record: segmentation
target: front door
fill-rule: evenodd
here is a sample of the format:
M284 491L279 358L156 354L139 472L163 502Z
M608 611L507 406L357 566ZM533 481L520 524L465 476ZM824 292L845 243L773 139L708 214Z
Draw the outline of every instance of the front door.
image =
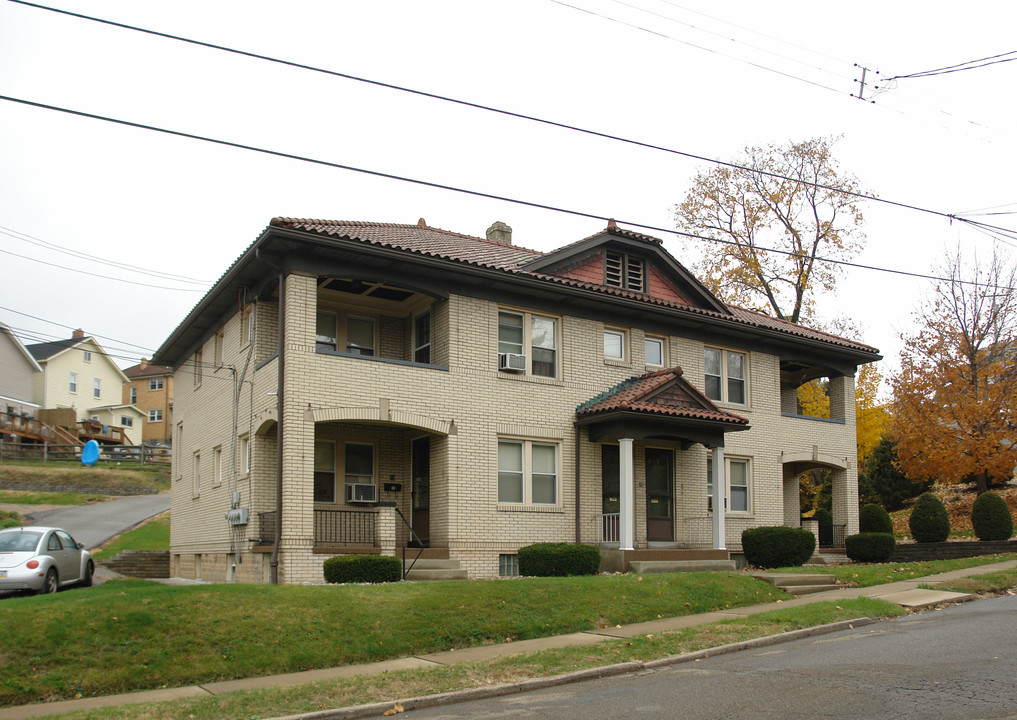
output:
M674 542L673 504L674 500L673 481L673 452L669 450L647 448L645 452L647 527L647 541Z
M412 528L421 541L421 546L428 547L430 534L429 523L430 447L430 437L425 437L412 441L411 462L412 483L411 487L412 505ZM416 543L411 540L411 545Z

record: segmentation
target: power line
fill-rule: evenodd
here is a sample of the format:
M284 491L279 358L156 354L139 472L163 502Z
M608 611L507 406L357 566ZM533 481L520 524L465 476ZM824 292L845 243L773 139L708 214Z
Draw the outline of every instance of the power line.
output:
M144 268L116 261L101 258L69 248L52 243L14 229L0 226L0 233L42 247L96 263L168 280L208 286L212 284L212 281L199 280L187 277Z
M706 237L669 228L665 228L547 204L510 197L343 164L184 132L45 104L27 100L0 95L1 100L86 118L160 133L307 163L392 180L528 207L606 222L612 220L630 226L664 234L673 235L727 245L739 245L734 241ZM885 268L818 256L814 260L831 264L924 279L939 280L950 280L947 278L901 270ZM1017 232L935 211L888 201L881 201L900 207L911 209L1005 233ZM757 247L756 250L792 257L808 257L789 251L773 248Z
M526 114L376 80L360 77L345 73L179 36L28 2L24 0L6 0L10 2L98 23L255 59L353 81L506 116L635 146L773 178L802 184L857 198L950 218L950 215L902 203L881 199L875 196L817 183L813 183L771 172L659 145ZM86 114L8 97L0 98L87 116ZM105 119L101 116L90 116L99 119ZM141 125L134 126L155 129Z
M1007 56L1017 55L1017 50L979 59L940 68L895 76L887 79L889 80L910 79L924 77L930 77L969 70L978 69L989 66L1017 60L1017 57L1009 57Z
M179 291L184 292L204 292L208 289L190 288L178 288L148 284L111 276L94 273L49 262L10 251L6 250L0 249L1 253L49 266L103 279L111 280L148 288Z
M75 331L77 328L16 310L6 307L0 306L0 310L2 310L26 317L69 330ZM155 352L152 348L109 337L96 334L90 334L90 336L95 337L147 351L151 353ZM65 338L56 338L59 339L67 339Z

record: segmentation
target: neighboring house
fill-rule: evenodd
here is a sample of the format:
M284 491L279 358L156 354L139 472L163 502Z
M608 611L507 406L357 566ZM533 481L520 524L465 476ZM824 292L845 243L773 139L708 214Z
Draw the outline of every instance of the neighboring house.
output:
M140 440L140 427L125 427L121 422L121 418L137 418L136 412L118 412L123 406L111 404L121 401L123 386L127 378L94 338L87 337L82 330L75 330L71 339L28 345L27 349L44 371L33 379L33 400L41 406L43 416L48 410L73 409L78 426L78 434L82 439L92 437L100 441L134 444ZM113 407L119 408L117 412L110 412Z
M27 418L34 418L39 408L38 404L32 401L34 377L42 375L42 369L19 339L11 331L8 325L0 323L0 433L13 434L20 430Z
M128 380L123 389L122 403L134 405L143 413L142 437L144 444L171 443L173 391L173 369L167 366L151 364L143 357L140 364L127 368L123 371Z
M399 547L424 545L426 556L447 558L476 578L517 574L517 548L542 540L599 544L617 568L635 559L739 552L742 530L761 525L800 525L797 474L816 467L832 470L834 523L847 533L858 532L854 378L858 365L880 359L875 348L723 304L653 238L609 225L604 231L549 253L512 246L510 227L496 222L484 240L426 226L276 219L230 268L159 349L153 361L175 368L171 553L173 574L214 579L293 582L321 581L323 559L339 553L396 553ZM831 420L796 416L796 387L817 376L829 379Z

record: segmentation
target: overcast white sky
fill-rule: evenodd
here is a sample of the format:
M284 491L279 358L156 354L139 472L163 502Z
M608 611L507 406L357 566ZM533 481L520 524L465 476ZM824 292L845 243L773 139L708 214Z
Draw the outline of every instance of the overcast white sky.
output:
M597 0L286 2L64 0L53 7L554 120L709 157L732 160L745 146L842 134L835 151L843 169L880 197L950 214L977 210L1016 211L1015 62L930 78L902 80L871 104L854 99L859 63L892 77L1017 50L1017 4L1010 2L705 2L694 0ZM208 288L86 261L95 258L211 283L276 216L414 223L422 216L432 226L481 236L495 219L513 226L515 244L546 251L602 230L605 222L510 204L129 128L0 100L0 318L28 343L68 337L77 326L96 336L123 367L153 353ZM674 228L673 211L703 162L108 26L0 0L0 95L65 108L662 228ZM990 237L936 216L869 203L865 209L868 244L858 263L927 273L947 246L989 253ZM820 301L820 315L851 315L893 366L900 338L927 283L884 273L849 269L836 296ZM682 260L675 236L644 230L659 237ZM1017 214L980 218L1015 228Z

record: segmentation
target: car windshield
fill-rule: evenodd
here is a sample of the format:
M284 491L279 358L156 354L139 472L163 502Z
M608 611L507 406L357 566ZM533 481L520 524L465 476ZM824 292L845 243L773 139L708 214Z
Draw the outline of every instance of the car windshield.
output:
M0 533L0 552L27 552L34 551L42 533L32 532L10 532L8 533Z

